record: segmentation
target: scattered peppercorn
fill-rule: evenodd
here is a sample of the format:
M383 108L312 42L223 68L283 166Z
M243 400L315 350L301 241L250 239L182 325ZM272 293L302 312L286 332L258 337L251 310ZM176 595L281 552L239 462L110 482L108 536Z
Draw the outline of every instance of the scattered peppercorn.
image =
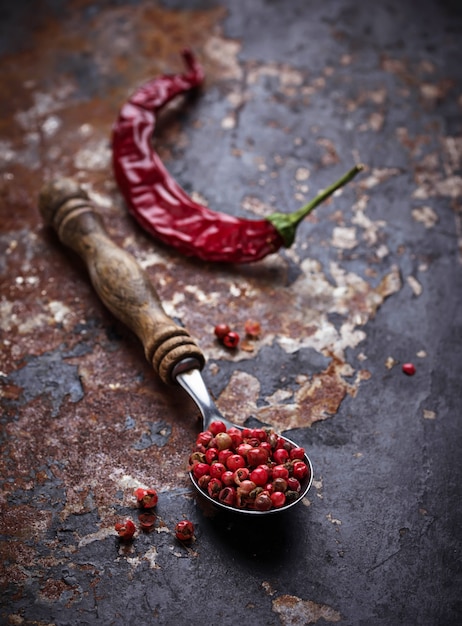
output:
M259 337L261 333L261 323L255 320L250 319L245 322L244 328L246 335L247 335L251 338L255 339Z
M135 496L140 507L146 509L152 508L156 506L158 501L158 495L156 490L154 489L137 488L134 493Z
M230 331L224 336L222 340L224 345L229 348L234 349L238 346L240 338L238 333L233 331Z
M223 340L223 338L231 331L230 326L224 323L220 323L222 324L217 324L214 329L214 333L219 340Z
M416 370L415 366L411 363L404 363L402 366L402 370L405 374L409 376L413 376L416 372Z
M138 517L139 524L141 529L146 532L151 532L155 526L156 516L152 513L140 513Z
M177 539L181 541L188 542L192 540L194 536L194 526L192 522L188 520L182 520L176 524L175 529L175 535Z
M280 508L285 505L286 498L285 493L278 491L274 491L270 496L272 504L275 508Z
M234 349L238 346L240 339L239 334L231 329L229 325L224 323L221 323L216 325L214 329L214 333L217 338L222 344L228 348Z
M132 520L128 519L123 522L116 523L114 527L119 536L120 539L126 541L130 541L133 537L136 531L136 527Z
M270 429L256 428L247 428L239 429L234 427L227 429L223 422L216 420L210 426L210 430L202 431L196 439L196 450L190 455L190 471L199 488L215 500L232 508L264 511L280 508L298 499L311 476L310 466L305 462L305 452L303 448L293 444Z

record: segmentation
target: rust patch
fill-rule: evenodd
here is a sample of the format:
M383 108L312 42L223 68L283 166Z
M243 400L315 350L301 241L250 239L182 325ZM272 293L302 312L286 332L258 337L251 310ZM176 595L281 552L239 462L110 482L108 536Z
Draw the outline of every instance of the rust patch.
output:
M313 624L321 620L335 623L342 619L341 614L330 607L326 605L321 605L308 600L303 600L295 596L289 595L282 595L272 601L273 611L278 614L284 626L294 626L302 624Z
M83 25L79 20L87 3L83 0L75 0L68 6L68 20L48 18L37 28L24 51L2 58L2 84L9 97L3 99L0 118L2 179L0 193L4 205L15 207L15 211L6 212L3 228L18 230L29 220L35 227L40 221L35 209L37 193L43 179L52 175L78 175L81 180L105 194L113 188L108 175L110 154L109 143L110 130L117 111L129 92L141 82L163 72L180 70L179 50L189 45L202 52L209 84L222 75L223 64L227 57L207 54L207 47L212 31L219 50L223 50L226 43L221 36L218 23L225 16L222 7L206 11L173 11L157 5L151 6L146 4L107 8L97 12ZM75 58L80 58L80 71L93 77L91 84L81 85ZM92 45L96 37L99 45Z
M346 394L354 396L357 392L360 382L369 378L371 374L366 370L359 370L352 382L348 383L344 377L353 375L354 371L351 367L339 360L334 358L328 368L311 377L298 375L299 388L295 393L281 386L275 394L265 399L269 406L258 406L260 383L256 377L238 370L233 373L227 386L220 395L218 402L220 409L233 421L242 425L250 415L280 431L310 426L315 422L324 420L336 414Z
M0 586L5 587L12 583L22 586L31 575L31 570L34 570L34 564L37 557L36 549L30 546L21 538L19 539L11 539L7 542L3 542L2 549L2 558L0 564Z
M19 540L24 539L31 539L36 542L43 538L50 525L52 515L50 511L40 510L30 506L22 505L11 507L2 513L0 520L0 534Z
M69 585L64 581L49 578L41 586L39 595L41 599L51 603L53 603L63 599L63 596L73 595L73 592L77 592L77 589ZM68 597L68 606L73 602L70 602Z

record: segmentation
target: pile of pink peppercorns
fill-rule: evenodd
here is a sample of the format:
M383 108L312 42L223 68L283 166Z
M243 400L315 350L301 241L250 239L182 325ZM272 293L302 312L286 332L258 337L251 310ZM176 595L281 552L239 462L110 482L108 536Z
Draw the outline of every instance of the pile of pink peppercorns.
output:
M190 471L197 484L209 497L226 506L242 510L267 511L280 508L291 503L300 497L303 483L310 478L310 468L305 461L305 449L296 446L270 429L226 427L223 421L213 421L209 428L198 435L194 452L190 456Z
M156 490L151 488L137 488L134 493L139 509L138 519L140 530L150 533L153 529L156 521L156 516L154 509L158 502L158 494ZM175 535L178 540L185 542L191 541L194 537L194 526L192 522L188 520L182 520L175 524ZM134 523L131 519L126 519L122 522L117 522L114 527L119 537L123 541L132 541L136 532L136 527Z

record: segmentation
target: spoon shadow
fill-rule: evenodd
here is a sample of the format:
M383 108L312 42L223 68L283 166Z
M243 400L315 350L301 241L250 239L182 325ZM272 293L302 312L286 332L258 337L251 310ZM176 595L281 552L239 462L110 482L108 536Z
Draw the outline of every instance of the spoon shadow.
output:
M202 521L204 532L214 543L219 542L222 548L227 549L232 556L239 556L260 564L277 565L284 561L292 562L296 557L302 538L301 533L306 536L306 530L309 526L309 522L306 518L306 512L296 508L268 516L248 517L217 509L211 516L207 503L207 516Z

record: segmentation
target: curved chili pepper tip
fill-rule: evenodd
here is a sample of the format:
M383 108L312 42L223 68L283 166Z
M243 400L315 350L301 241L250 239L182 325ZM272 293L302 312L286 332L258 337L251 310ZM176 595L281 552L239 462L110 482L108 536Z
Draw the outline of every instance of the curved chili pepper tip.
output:
M184 48L181 53L185 64L188 70L189 70L194 74L195 78L198 83L203 81L204 77L204 71L201 65L198 61L193 51L189 48Z

